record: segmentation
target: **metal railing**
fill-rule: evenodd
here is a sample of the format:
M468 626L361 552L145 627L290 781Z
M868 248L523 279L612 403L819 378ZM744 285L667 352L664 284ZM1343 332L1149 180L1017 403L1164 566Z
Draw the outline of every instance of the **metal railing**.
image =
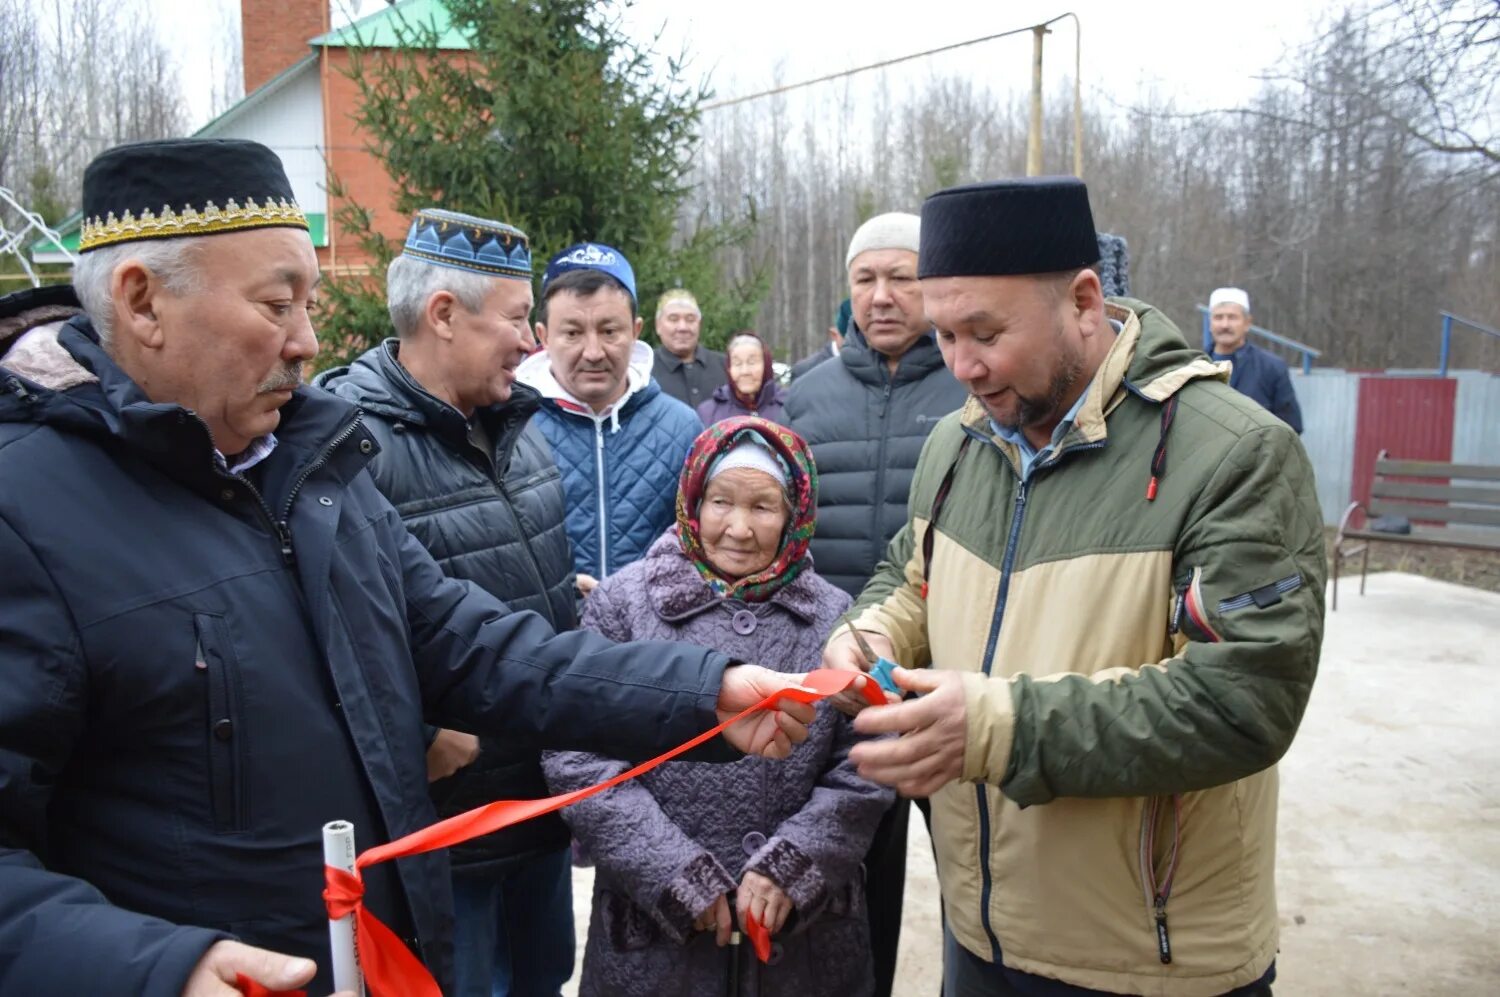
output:
M30 242L40 236L50 239L71 264L77 264L76 255L61 245L60 235L46 224L42 217L21 205L11 190L0 186L0 206L7 206L21 217L22 223L19 228L12 230L0 218L0 258L13 256L24 272L25 278L33 286L39 286L43 277L35 271L26 255Z
M1447 377L1451 350L1451 342L1453 327L1455 323L1486 335L1500 339L1500 331L1446 311L1439 311L1442 320L1439 371L1439 377Z
M1322 353L1309 345L1289 338L1252 324L1249 330L1250 334L1269 342L1300 354L1301 369L1304 374L1310 373L1313 361L1321 357ZM1213 349L1210 321L1210 309L1202 304L1196 307L1202 318L1202 340L1204 352L1212 355Z

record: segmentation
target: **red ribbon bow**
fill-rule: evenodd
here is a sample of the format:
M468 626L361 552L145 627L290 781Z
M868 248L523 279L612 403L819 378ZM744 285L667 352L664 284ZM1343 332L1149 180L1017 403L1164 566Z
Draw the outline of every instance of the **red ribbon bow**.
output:
M325 865L326 886L323 896L330 921L354 914L359 963L369 997L441 997L441 991L427 969L401 939L363 906L364 887L359 871L382 862L447 847L556 811L637 777L721 734L726 728L760 710L773 708L785 698L810 705L846 690L861 673L841 670L819 669L803 675L800 686L781 689L719 725L666 752L599 784L539 800L494 802L447 819L389 843L369 849L357 857L354 874ZM770 959L770 932L747 913L744 928L761 962ZM277 995L241 975L237 986L246 997L301 997L301 990ZM872 705L884 705L885 699L874 681L867 681L860 690Z

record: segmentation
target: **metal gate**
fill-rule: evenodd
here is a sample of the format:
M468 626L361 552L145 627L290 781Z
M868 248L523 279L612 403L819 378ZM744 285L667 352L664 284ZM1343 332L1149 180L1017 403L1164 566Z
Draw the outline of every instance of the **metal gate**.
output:
M1383 450L1395 459L1451 461L1457 381L1451 378L1367 376L1360 380L1351 493L1351 500L1368 504L1376 456Z

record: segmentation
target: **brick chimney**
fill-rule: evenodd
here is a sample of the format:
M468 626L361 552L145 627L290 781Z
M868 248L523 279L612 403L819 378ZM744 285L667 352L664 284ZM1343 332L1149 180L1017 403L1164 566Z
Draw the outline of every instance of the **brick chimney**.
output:
M246 96L311 52L307 42L329 30L329 0L241 0L244 83Z

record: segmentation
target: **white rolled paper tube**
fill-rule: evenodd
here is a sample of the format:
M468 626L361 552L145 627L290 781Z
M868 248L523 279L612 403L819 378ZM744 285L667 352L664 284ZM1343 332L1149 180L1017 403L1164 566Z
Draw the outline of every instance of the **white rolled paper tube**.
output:
M364 997L364 986L358 959L354 914L350 913L342 918L329 920L334 991L354 993L358 997ZM325 863L329 866L354 874L356 856L354 828L349 821L333 821L323 826L323 840Z

